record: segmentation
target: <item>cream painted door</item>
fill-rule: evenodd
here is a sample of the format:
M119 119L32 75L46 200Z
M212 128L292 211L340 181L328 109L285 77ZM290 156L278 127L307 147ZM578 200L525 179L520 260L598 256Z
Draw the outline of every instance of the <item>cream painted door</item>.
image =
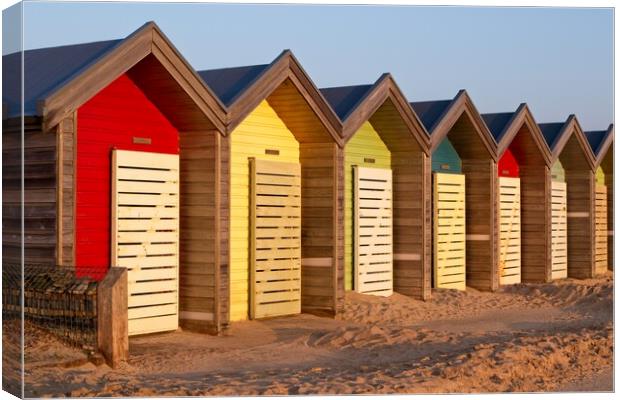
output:
M521 282L521 212L520 189L520 178L510 177L499 177L499 194L500 208L499 206L500 218L499 247L500 253L499 257L500 275L499 277L500 285L515 284Z
M567 277L567 190L566 182L552 181L552 233L552 279L559 279Z
M607 224L607 187L604 185L596 185L595 200L595 271L596 275L605 273L607 270L608 262L607 235L608 231Z
M466 248L465 203L465 176L460 174L433 173L434 230L433 235L433 248L434 262L433 267L434 287L465 290L466 286L466 261L465 252Z
M250 284L250 318L261 318L301 313L301 164L254 159L250 159L251 188L250 233Z
M114 150L112 164L112 222L111 237L112 265L128 268L128 327L129 335L176 330L178 325L179 225L179 155L119 150Z
M369 168L354 166L353 171L354 192L353 217L353 237L354 289L360 293L387 296L393 294L393 238L392 181L392 171L388 169Z

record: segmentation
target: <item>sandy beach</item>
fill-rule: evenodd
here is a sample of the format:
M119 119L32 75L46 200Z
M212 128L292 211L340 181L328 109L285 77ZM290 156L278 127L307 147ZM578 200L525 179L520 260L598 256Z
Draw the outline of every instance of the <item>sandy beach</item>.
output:
M432 301L422 302L398 294L385 298L348 293L343 314L337 320L306 315L233 323L226 336L216 337L184 331L130 338L130 360L116 370L92 363L84 351L66 346L41 329L29 326L30 338L26 338L26 396L202 396L307 394L438 393L576 391L609 391L613 389L613 281L610 273L602 278L586 280L565 280L549 284L523 284L506 287L493 294L470 289L462 292L446 290L434 291ZM10 357L17 349L4 350L5 365L16 365ZM11 332L6 322L4 332Z

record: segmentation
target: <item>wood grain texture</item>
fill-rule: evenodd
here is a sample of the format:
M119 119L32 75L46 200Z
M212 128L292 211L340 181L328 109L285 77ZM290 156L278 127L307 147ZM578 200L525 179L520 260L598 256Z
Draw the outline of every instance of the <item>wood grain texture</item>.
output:
M108 364L113 368L117 368L121 361L126 361L129 356L128 323L128 299L127 272L127 268L116 267L109 270L105 277L99 284L97 290L97 323L98 327L97 334L98 349L102 352Z
M23 161L22 165L21 118L3 120L2 150L3 162L3 263L21 263L22 233L21 217L23 213L24 221L23 243L24 251L24 263L37 263L56 264L57 245L57 192L56 188L57 152L56 132L43 132L40 118L27 117L24 122ZM24 176L24 187L20 186L22 171ZM24 197L23 207L21 201L22 189ZM71 124L68 129L73 129Z

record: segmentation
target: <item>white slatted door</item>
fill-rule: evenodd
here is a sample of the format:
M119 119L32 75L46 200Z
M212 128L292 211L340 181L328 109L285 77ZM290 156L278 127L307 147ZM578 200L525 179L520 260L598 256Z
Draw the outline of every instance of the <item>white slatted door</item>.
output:
M551 190L552 222L552 279L561 279L567 277L567 187L565 182L552 181Z
M500 225L500 231L499 235L500 245L500 255L499 259L500 271L500 284L503 285L521 283L521 223L520 178L508 177L499 177Z
M270 161L250 158L251 181L250 230L250 259L251 263L250 314L251 318L260 318L296 314L301 313L301 164Z
M466 261L465 252L466 248L465 201L465 176L460 174L433 173L433 191L434 217L433 248L434 260L433 269L434 287L464 290L466 289Z
M129 335L175 330L178 326L179 206L179 155L119 150L114 150L112 162L112 222L111 237L112 265L128 268L128 327Z
M392 181L392 171L388 169L368 168L353 166L354 191L353 218L353 240L354 286L355 292L383 296L390 296L393 292L393 238Z
M595 274L602 274L606 272L608 264L607 233L607 187L604 185L596 185L595 200Z

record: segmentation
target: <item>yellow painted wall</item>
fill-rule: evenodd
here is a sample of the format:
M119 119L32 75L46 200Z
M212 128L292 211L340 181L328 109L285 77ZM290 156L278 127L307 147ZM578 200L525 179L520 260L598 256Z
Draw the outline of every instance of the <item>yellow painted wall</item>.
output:
M599 166L596 171L596 183L599 185L605 185L605 175L603 169Z
M278 161L299 163L299 143L267 102L263 101L231 134L231 185L230 267L231 278L230 297L230 317L232 321L244 320L248 318L249 302L249 208L249 157ZM279 155L269 155L265 154L266 149L279 150Z
M353 241L353 178L352 167L355 165L366 167L383 168L391 168L391 157L390 152L385 144L369 122L365 122L350 140L345 147L345 290L353 290L353 251L352 247ZM373 158L375 163L365 162L364 158Z

